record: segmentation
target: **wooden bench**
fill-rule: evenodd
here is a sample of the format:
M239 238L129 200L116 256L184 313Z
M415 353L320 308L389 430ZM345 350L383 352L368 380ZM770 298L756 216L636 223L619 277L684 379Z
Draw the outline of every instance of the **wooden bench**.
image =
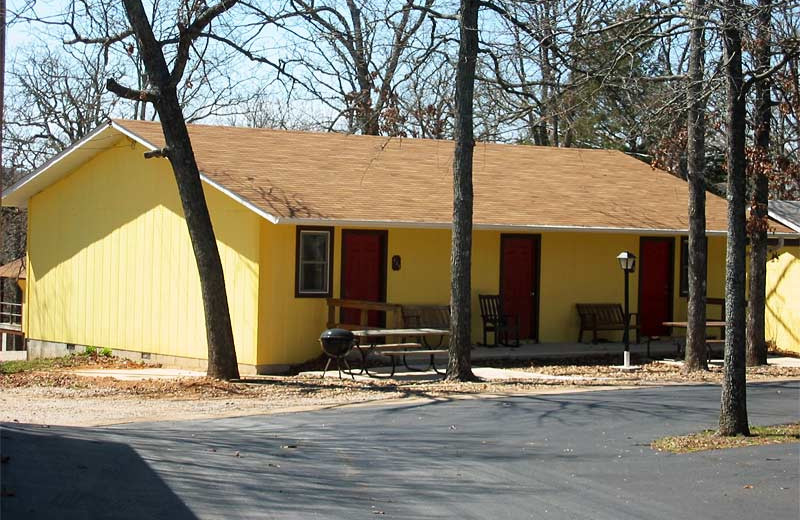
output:
M707 362L710 362L714 347L719 346L723 347L722 348L721 354L724 358L725 339L719 339L713 338L706 340L706 352Z
M439 305L401 304L401 313L404 327L409 328L429 328L450 330L450 307L447 305ZM438 342L433 347L425 336L421 339L426 347L437 348L442 346L446 336L438 336Z
M492 332L494 335L494 342L492 346L497 346L499 336L501 345L512 346L509 342L510 333L514 332L515 340L515 347L519 347L519 323L516 316L512 316L503 312L501 299L499 295L484 295L478 294L479 303L483 325L483 345L488 347L487 340L487 333Z
M364 330L382 328L368 325L369 321L369 313L375 311L384 313L385 322L388 327L392 322L398 324L402 321L400 305L381 302L331 298L327 298L326 301L328 308L328 316L326 328L340 328L350 330ZM344 322L337 318L337 309L353 309L359 311L359 323L350 323Z
M582 342L584 331L592 331L593 335L592 344L598 343L598 331L625 331L626 327L622 305L615 303L578 303L576 305L580 320L580 328L578 342ZM630 313L630 320L636 323L628 323L627 329L634 329L636 333L636 343L640 343L640 330L637 313Z
M726 303L724 298L706 297L706 320L712 320L724 322L726 321L725 316L725 307ZM709 306L719 306L719 311L718 316L710 317ZM719 338L725 338L725 327L720 327L719 332Z

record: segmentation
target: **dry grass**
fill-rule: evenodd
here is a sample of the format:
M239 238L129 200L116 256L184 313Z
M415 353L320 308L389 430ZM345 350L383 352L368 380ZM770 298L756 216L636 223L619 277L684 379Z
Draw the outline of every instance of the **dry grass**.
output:
M491 366L549 375L593 378L597 381L586 381L590 385L642 385L684 383L720 383L722 378L722 366L711 366L708 371L699 371L689 372L683 369L682 365L660 362L632 362L642 367L637 371L622 371L615 367L619 362L618 356L613 358L605 357L589 358L577 360L571 359L548 361L498 361L490 362ZM783 367L768 365L747 368L747 381L760 381L774 379L800 378L800 367Z
M800 443L800 422L775 426L751 426L751 435L729 437L717 435L714 430L706 430L702 432L688 435L667 437L655 441L650 445L653 449L675 453L687 453L710 450L736 448L748 446L790 443Z
M6 375L33 372L49 371L70 368L141 368L154 366L126 359L100 355L96 353L91 355L85 354L67 356L55 358L48 358L20 361L8 361L0 362L0 374Z
M619 361L606 358L557 362L494 362L490 365L522 371L561 376L577 376L576 380L513 380L466 382L426 381L410 381L373 379L366 381L298 375L286 376L259 376L236 382L228 382L205 378L150 379L134 381L123 381L107 377L83 377L72 372L76 368L140 368L147 365L126 360L93 356L71 356L43 362L31 362L14 370L0 370L0 389L33 388L40 389L42 395L61 395L60 389L68 389L89 397L139 397L156 399L237 397L301 402L312 398L316 401L353 402L387 398L418 397L438 397L463 394L499 393L521 393L556 387L632 386L677 383L719 383L722 370L717 366L706 372L683 372L679 366L655 362L644 364L639 371L620 371L611 364ZM800 368L785 368L768 366L748 369L748 380L762 380L778 378L800 378Z

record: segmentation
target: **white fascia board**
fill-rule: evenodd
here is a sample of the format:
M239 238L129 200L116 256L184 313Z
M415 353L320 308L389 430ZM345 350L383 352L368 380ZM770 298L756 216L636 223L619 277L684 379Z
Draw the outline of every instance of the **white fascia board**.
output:
M275 224L278 218L262 210L243 197L212 180L204 173L200 171L200 177L203 182L216 189L260 216ZM112 122L113 127L151 151L158 149L157 147L134 133L128 130L122 126Z
M262 210L243 197L212 180L204 173L200 172L201 180L210 186L216 189L260 216L275 224L278 218ZM157 147L134 133L128 130L122 126L112 122L113 127L125 135L152 151L157 149Z
M14 195L21 191L24 193L25 189L50 172L57 172L57 168L64 163L64 161L73 156L85 145L99 137L112 127L112 122L99 126L69 147L53 157L33 172L23 178L3 192L2 206L10 205L21 207L27 207L27 201L34 193L24 196L24 200L18 200Z
M262 210L245 198L215 182L202 173L201 174L201 180L210 186L216 189L263 218L274 224L278 223L279 218Z
M155 145L146 140L122 126L111 120L110 126L119 132L145 147L149 151L153 151L157 149Z
M578 226L493 224L483 224L477 223L472 227L477 230L518 231L580 232L597 233L620 234L676 235L688 235L688 229L668 229ZM359 227L406 228L433 229L450 229L453 225L449 222L420 222L352 220L345 220L309 218L278 218L276 224L317 225ZM726 231L707 231L708 236L726 236Z
M799 233L800 233L800 226L772 212L768 212L768 216L772 219Z
M25 188L48 172L52 172L69 157L78 151L86 144L96 139L109 130L114 130L136 142L149 151L157 150L157 146L119 124L113 121L109 122L98 127L68 148L48 161L33 173L25 177L3 192L3 205L9 202L20 207L27 207L27 200L38 191L26 195L23 200L15 200L14 194ZM273 223L277 222L277 217L265 212L243 197L213 181L201 171L200 176L203 182L223 193L265 219Z

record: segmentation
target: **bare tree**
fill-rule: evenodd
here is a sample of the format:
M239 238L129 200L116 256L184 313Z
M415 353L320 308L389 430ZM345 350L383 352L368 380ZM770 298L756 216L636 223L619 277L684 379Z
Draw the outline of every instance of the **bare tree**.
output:
M759 0L755 39L756 74L766 76L755 82L754 149L748 162L750 176L754 177L751 209L748 224L750 243L749 294L750 301L747 319L747 349L746 360L748 366L767 364L767 350L765 333L766 277L769 180L768 181L771 115L772 102L770 93L772 78L766 74L771 65L771 0Z
M343 127L349 132L376 135L382 134L382 118L396 119L398 89L441 41L436 36L436 26L431 24L431 32L422 36L433 0L424 0L419 7L411 0L384 2L369 0L291 0L275 12L254 8L254 14L262 25L254 25L253 34L243 38L245 43L234 43L227 39L220 39L243 52L253 60L268 64L291 82L291 95L305 97L306 101L324 106L330 114L324 125L329 131ZM256 46L264 26L275 26L282 32L289 49L275 62Z
M665 126L653 116L674 116L674 111L657 110L667 98L677 105L678 97L669 83L683 80L683 74L670 71L671 60L676 59L663 42L678 39L686 27L677 8L670 5L637 6L626 0L599 2L581 0L561 0L553 2L530 2L496 1L482 4L497 18L489 23L481 50L485 66L479 70L479 80L494 85L504 93L498 97L505 111L504 122L507 133L520 135L521 140L551 146L616 147L642 158Z
M5 122L6 134L3 146L6 153L6 165L17 170L31 170L42 164L45 160L68 147L108 119L116 107L116 97L105 90L105 82L115 70L105 70L101 53L74 52L74 49L53 50L45 47L35 49L13 66L10 72L14 93L8 107L8 117Z
M706 14L705 0L694 0L691 5L691 28L688 76L687 159L689 231L688 242L688 297L686 349L685 365L688 370L707 369L706 350L706 306L707 250L705 205L706 201L705 160L705 121L704 62L705 52L704 35Z
M2 208L0 210L0 264L4 264L23 255L25 250L25 216L24 211L14 208ZM5 101L6 38L7 16L6 4L5 0L0 0L0 122L5 121L6 110ZM0 279L0 302L21 302L21 293L18 286L9 280ZM3 149L0 145L0 199L5 188L16 180L16 176L3 167ZM5 128L0 124L0 142L4 145L6 137Z
M746 105L742 65L742 39L743 7L740 0L727 0L722 4L725 75L727 87L727 163L728 173L727 190L728 212L728 230L725 285L726 293L726 332L720 415L718 434L728 436L741 434L749 435L746 399L745 344L745 308L746 206L745 151Z
M239 375L223 271L216 240L184 116L177 87L185 72L195 41L214 19L220 16L236 4L236 0L223 0L210 6L202 2L186 4L186 9L177 14L177 46L170 70L161 47L166 43L156 38L141 0L124 0L125 11L137 43L148 78L149 88L145 90L135 90L121 85L112 79L107 83L108 89L123 98L145 100L156 106L167 146L159 154L168 158L173 169L199 272L204 307L208 348L208 376L223 379L237 379Z
M460 40L455 82L455 142L453 168L453 185L454 189L451 264L451 334L449 350L448 379L462 381L475 379L471 367L471 266L473 191L472 178L474 142L473 131L473 99L478 46L478 20L479 0L462 0L460 10Z

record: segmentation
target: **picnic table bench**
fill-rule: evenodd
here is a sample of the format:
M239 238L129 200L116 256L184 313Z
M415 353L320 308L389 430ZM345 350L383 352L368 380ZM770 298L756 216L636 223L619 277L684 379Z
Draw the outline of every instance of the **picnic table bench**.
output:
M714 328L719 327L723 332L723 338L706 338L706 349L707 361L710 361L713 349L716 346L722 345L724 350L725 339L724 336L724 328L726 325L726 321L706 321L706 328ZM680 358L685 355L685 338L676 337L674 340L676 348L676 357ZM661 324L670 328L688 328L688 322L684 321L680 322L668 321ZM649 341L648 343L648 358L649 356Z
M401 304L401 314L404 328L416 328L439 329L450 330L450 305L422 304ZM430 343L435 336L423 336L419 338L424 346L430 348L437 348L442 347L447 335L439 335L435 346Z
M615 303L577 303L576 305L580 320L580 328L578 342L582 342L584 332L589 331L593 333L592 344L598 343L598 331L625 331L626 327L624 313L621 304ZM636 333L636 343L640 343L640 327L637 313L630 313L630 321L627 325L627 329L634 329Z
M368 360L369 356L374 354L390 358L392 364L391 372L388 377L392 377L396 371L398 360L402 360L403 365L409 370L417 370L409 364L408 358L417 357L428 357L428 365L424 370L433 369L436 374L444 374L435 365L435 356L447 354L448 350L425 347L421 342L380 343L377 341L389 337L399 337L403 338L410 337L425 338L433 336L447 336L451 332L446 329L422 328L403 328L401 329L369 329L352 331L358 340L355 346L361 356L362 366L361 372L372 377L377 377L374 373L370 373Z

